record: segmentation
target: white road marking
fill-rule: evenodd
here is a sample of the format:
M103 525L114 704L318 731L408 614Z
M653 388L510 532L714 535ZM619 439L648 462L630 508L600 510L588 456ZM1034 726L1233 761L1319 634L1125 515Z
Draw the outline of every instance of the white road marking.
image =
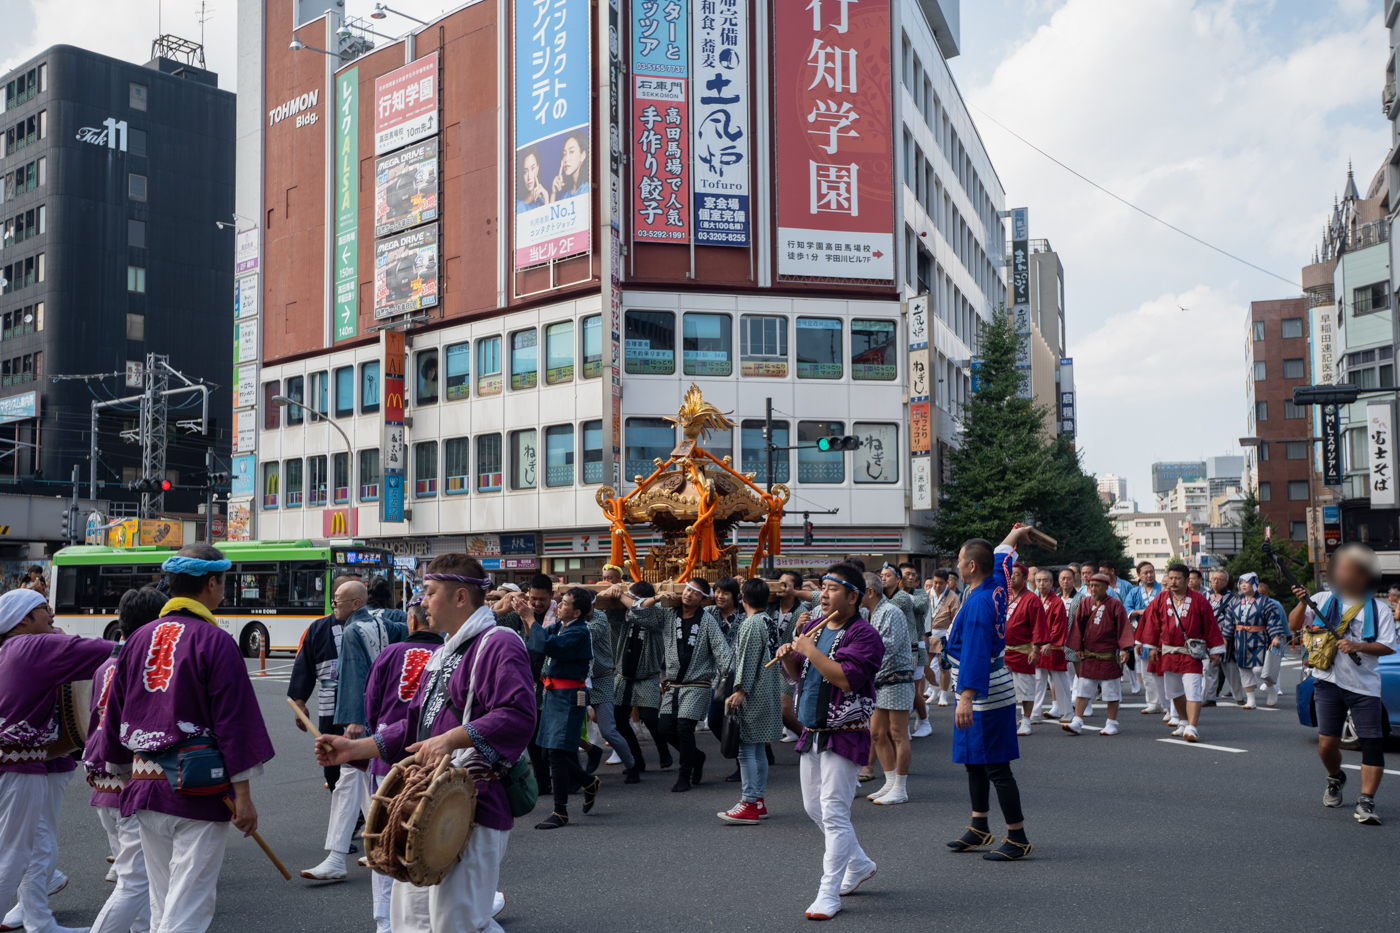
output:
M1341 766L1345 769L1358 771L1362 770L1360 765L1344 764ZM1393 775L1400 775L1400 770L1383 769L1383 773Z
M1163 738L1156 741L1166 743L1233 753L1246 753L1246 749L1228 747L1197 742L1193 743L1181 739L1171 738Z

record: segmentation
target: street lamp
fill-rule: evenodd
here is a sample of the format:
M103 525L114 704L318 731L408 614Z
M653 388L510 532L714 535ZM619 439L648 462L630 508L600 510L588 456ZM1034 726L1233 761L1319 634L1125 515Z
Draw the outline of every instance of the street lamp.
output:
M376 2L374 11L370 14L370 18L378 20L386 19L386 13L394 13L404 18L409 19L422 25L429 25L426 21L421 20L390 8L381 2Z
M271 400L273 404L280 408L284 408L290 405L298 407L305 413L309 413L314 418L319 418L337 431L345 441L347 448L347 475L352 468L354 457L353 446L348 436L341 427L327 417L309 409L301 403L282 395L276 395ZM332 477L332 486L334 481Z
M333 57L340 58L339 54L304 44L299 39L294 37L288 47L293 51L299 51L304 49L322 53Z

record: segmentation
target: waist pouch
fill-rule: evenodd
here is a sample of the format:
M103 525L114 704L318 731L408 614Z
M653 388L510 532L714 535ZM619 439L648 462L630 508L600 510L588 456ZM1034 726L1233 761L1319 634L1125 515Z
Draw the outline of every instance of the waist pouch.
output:
M1302 636L1307 655L1307 663L1310 667L1323 671L1329 670L1333 664L1338 651L1338 640L1327 628L1320 628L1308 627L1303 630Z
M200 736L188 739L159 753L147 753L142 756L161 767L174 792L194 796L209 796L224 793L231 785L226 766L221 752L212 738Z

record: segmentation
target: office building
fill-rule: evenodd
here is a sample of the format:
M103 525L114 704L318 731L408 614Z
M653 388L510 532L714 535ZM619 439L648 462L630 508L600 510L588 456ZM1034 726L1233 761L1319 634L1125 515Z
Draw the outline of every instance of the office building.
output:
M1114 512L1111 516L1117 533L1125 539L1125 550L1134 567L1144 561L1152 563L1160 576L1169 564L1178 561L1191 565L1191 547L1188 526L1195 522L1187 513L1175 511L1151 512Z
M1155 495L1162 496L1174 488L1179 479L1197 479L1206 477L1206 465L1204 461L1177 461L1175 462L1154 462L1151 467L1152 479L1152 490Z
M1111 505L1127 498L1127 479L1113 474L1106 474L1097 478L1097 487L1100 498L1107 504Z
M1245 461L1243 456L1216 456L1206 458L1206 477L1209 482L1211 498L1223 495L1230 488L1241 488Z
M505 576L543 570L594 580L610 545L599 490L627 491L677 444L672 418L691 382L737 425L705 445L765 483L764 400L771 398L779 451L773 478L793 489L779 565L819 565L838 554L921 555L946 449L960 436L954 414L968 396L977 329L1007 298L1001 267L1003 190L945 62L957 52L957 0L890 0L854 13L838 3L805 10L737 0L726 7L722 32L699 5L666 7L665 42L654 47L654 5L560 0L548 35L510 37L510 21L534 16L535 5L468 3L422 26L398 17L374 24L377 32L407 31L389 42L309 0L239 0L238 214L254 220L239 231L238 284L259 298L236 328L253 353L239 362L238 447L235 509L241 530L260 539L347 533L422 559L447 550L471 549ZM532 97L531 59L560 51L558 80ZM843 455L815 450L819 435L858 434L861 448ZM803 546L800 507L818 512L813 545ZM749 555L757 529L742 525L732 540ZM694 124L685 95L697 94Z
M145 66L61 44L42 51L0 78L0 124L3 128L0 275L0 443L9 460L0 471L0 523L11 527L0 557L39 557L61 544L61 524L77 465L85 507L94 505L90 491L111 514L135 514L137 496L124 488L142 469L139 416L132 405L103 411L93 446L90 403L140 394L147 354L163 355L186 376L218 386L208 398L214 427L207 437L176 425L200 417L201 405L170 410L166 476L178 487L164 497L164 512L194 513L204 498L202 486L208 445L227 463L232 395L230 342L222 337L231 318L233 228L215 225L233 218L234 95L218 88L216 75L201 68L199 47L164 36ZM57 381L52 377L87 374L99 378ZM194 396L177 396L171 404L184 405Z
M1306 328L1307 298L1251 302L1245 335L1246 353L1246 435L1260 439L1257 447L1249 448L1247 456L1260 511L1295 540L1306 541L1306 512L1310 498L1309 474L1310 426L1307 408L1293 405L1293 387L1309 384Z

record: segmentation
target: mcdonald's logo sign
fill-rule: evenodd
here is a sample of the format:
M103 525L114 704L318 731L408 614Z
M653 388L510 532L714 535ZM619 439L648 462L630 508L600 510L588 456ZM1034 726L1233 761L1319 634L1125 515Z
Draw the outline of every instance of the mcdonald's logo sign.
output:
M338 538L353 537L358 534L357 508L346 508L344 509L330 509L322 511L322 536L328 538Z
M392 408L403 408L403 397L401 392L394 392L389 395L387 399L387 404Z

